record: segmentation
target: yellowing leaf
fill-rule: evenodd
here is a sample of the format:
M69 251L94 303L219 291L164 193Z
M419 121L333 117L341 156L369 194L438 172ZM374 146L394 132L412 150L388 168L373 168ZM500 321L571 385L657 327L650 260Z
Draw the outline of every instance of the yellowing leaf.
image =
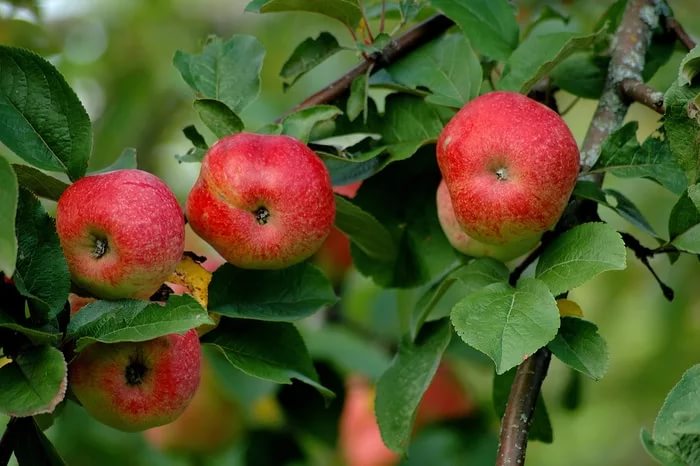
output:
M556 301L559 312L561 317L576 317L583 318L583 312L579 305L575 302L567 299L560 299Z
M168 278L167 282L182 286L188 289L190 293L200 305L206 309L208 304L208 287L213 275L203 267L189 255L185 255L177 266L172 275Z

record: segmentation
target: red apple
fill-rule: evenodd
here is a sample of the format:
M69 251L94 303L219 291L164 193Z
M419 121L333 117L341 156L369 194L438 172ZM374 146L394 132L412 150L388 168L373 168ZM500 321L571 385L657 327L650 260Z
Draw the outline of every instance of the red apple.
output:
M76 397L91 415L105 424L124 431L138 431L172 422L182 413L194 395L200 379L201 349L197 333L194 329L182 334L171 334L145 342L95 343L85 348L69 365L69 385Z
M283 268L302 261L311 256L318 249L330 232L335 216L335 206L329 174L323 162L303 143L289 136L240 133L222 139L209 149L203 160L200 175L190 193L186 205L186 214L193 231L206 241L229 262L242 268L265 269Z
M344 404L340 419L339 434L340 451L347 466L392 466L398 464L400 457L384 445L375 417L374 408L375 390L368 380L360 376L353 376L348 379Z
M453 117L440 134L437 145L437 159L451 197L458 222L469 236L483 242L500 245L518 241L534 243L557 222L565 207L575 184L579 169L579 151L569 128L557 113L545 106L523 95L511 92L490 92L469 102Z
M465 388L457 377L453 369L447 362L443 361L439 366L428 388L422 398L417 411L415 426L416 430L429 423L439 421L460 418L468 416L474 412L475 407Z
M529 250L536 244L537 240L528 239L500 245L486 243L475 240L466 234L456 219L451 198L444 180L442 180L438 187L436 197L438 218L441 226L448 240L453 247L459 251L467 255L477 257L481 257L485 256L494 258L504 262L515 258L523 254Z
M241 436L243 427L241 410L236 402L225 395L212 369L203 358L201 381L193 398L182 414L171 423L149 429L144 432L147 440L158 449L168 452L203 455L212 453L234 443Z
M56 216L57 231L74 283L96 297L107 299L132 298L147 298L154 293L174 270L182 255L184 248L184 218L177 200L166 184L152 174L137 169L127 169L81 178L66 189L58 201Z

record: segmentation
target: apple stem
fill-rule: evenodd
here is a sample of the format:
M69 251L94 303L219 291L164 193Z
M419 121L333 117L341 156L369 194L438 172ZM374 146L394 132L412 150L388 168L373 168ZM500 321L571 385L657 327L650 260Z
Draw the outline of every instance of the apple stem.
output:
M104 256L108 249L108 243L106 239L100 238L96 238L95 245L92 255L94 258L98 259Z
M3 435L0 439L0 466L7 466L11 458L12 453L14 448L13 445L13 426L17 418L11 417L8 423L5 431Z

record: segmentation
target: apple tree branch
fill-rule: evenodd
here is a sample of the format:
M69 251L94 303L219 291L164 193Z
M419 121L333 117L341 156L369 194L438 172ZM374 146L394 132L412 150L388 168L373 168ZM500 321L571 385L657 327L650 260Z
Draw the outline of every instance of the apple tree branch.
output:
M622 20L613 40L614 46L603 92L581 148L581 163L583 168L589 168L594 165L599 156L603 142L622 125L630 103L622 84L627 79L643 83L641 74L645 63L645 54L650 42L652 29L658 24L659 16L654 0L628 0ZM529 429L536 402L551 359L551 353L543 347L519 366L509 396L501 426L499 449L497 459L497 466L524 464ZM588 202L577 202L564 216L560 222L570 222L572 217L581 223L590 218L591 210L595 211L595 206ZM595 182L602 184L603 174L597 174L593 177Z

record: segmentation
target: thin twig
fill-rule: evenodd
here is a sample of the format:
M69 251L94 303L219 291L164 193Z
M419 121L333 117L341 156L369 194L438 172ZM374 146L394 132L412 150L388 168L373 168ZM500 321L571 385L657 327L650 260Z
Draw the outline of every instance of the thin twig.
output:
M680 42L689 50L693 49L696 45L695 41L689 36L682 26L674 17L670 16L666 16L664 19L664 25L667 30L673 31Z
M651 31L658 21L658 14L654 6L654 0L629 0L613 42L615 46L613 50L605 86L582 146L581 159L584 169L592 167L599 156L602 144L612 132L620 127L629 107L629 100L622 92L620 83L627 78L642 82L641 73L643 68L645 55L651 36ZM499 449L496 466L520 465L524 463L530 425L536 402L552 356L546 348L542 348L518 367L501 425ZM568 211L561 219L555 231L561 231L574 225L586 221L595 210L595 204L591 202L572 202ZM596 174L593 181L602 185L603 174Z
M633 101L640 103L662 115L665 113L664 100L664 94L654 89L645 83L631 78L626 78L621 81L620 86L623 93Z
M633 251L638 259L649 271L661 289L664 296L667 300L672 301L674 298L674 291L671 287L664 283L650 264L649 259L650 258L657 254L677 252L679 251L674 247L663 249L651 249L642 245L639 240L629 233L623 232L619 232L624 242L626 247Z
M546 347L540 349L518 367L511 389L502 422L499 448L496 465L524 465L528 436L537 400L540 393L542 384L546 376L551 358L551 353Z
M380 52L373 54L328 86L309 97L291 110L295 111L312 106L332 102L348 91L354 79L363 74L373 65L372 74L394 62L409 52L437 37L455 23L443 15L436 15L406 32L390 43Z

